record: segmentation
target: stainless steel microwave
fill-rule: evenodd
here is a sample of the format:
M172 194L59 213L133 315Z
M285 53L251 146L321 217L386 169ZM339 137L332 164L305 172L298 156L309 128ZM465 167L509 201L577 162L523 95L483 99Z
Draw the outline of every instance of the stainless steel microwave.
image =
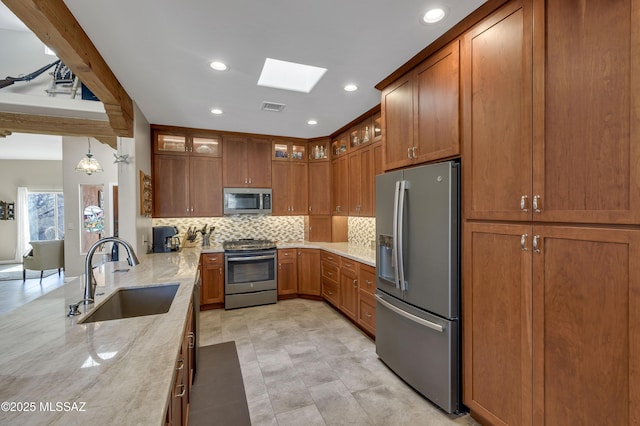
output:
M272 214L272 190L269 188L224 188L224 215L243 214Z

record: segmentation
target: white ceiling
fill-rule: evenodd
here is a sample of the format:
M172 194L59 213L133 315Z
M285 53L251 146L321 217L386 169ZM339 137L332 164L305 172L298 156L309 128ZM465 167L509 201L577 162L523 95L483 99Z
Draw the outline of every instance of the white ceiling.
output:
M193 0L189 2L170 0L112 0L108 1L64 0L127 91L151 123L209 129L311 138L329 135L380 102L380 93L374 86L487 0L323 0L314 2L297 0ZM310 94L260 87L256 85L266 57L322 67L329 69ZM449 12L442 22L428 26L420 22L421 14L436 4ZM23 24L0 2L0 29L26 30ZM263 101L287 104L281 113L260 110ZM214 60L225 61L231 69L221 73L211 69L208 63ZM358 84L359 90L350 94L342 88L348 83ZM223 109L223 115L210 114L212 108ZM306 123L311 118L319 123L313 127ZM0 159L5 157L0 138ZM28 138L25 134L19 143L26 144Z
M380 102L380 93L373 87L481 4L486 0L260 0L194 0L187 2L171 0L114 0L106 1L64 0L124 87L151 123L159 124L308 138L329 135ZM266 57L328 68L327 72L310 94L260 87L256 85ZM444 6L449 13L443 22L430 26L422 24L418 20L428 8L435 5ZM282 113L261 111L262 101L287 104ZM213 71L208 64L213 60L225 61L231 69L222 73ZM361 88L351 94L342 90L345 83L355 83ZM222 109L225 113L216 117L209 112L213 107ZM311 117L319 122L315 127L306 124Z

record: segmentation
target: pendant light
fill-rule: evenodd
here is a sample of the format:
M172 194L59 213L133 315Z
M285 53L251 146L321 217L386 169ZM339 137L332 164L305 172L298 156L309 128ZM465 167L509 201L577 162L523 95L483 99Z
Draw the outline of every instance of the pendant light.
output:
M90 138L88 138L88 152L85 157L80 160L75 170L78 172L86 173L87 175L91 175L95 173L103 172L103 169L98 161L94 158L91 152Z

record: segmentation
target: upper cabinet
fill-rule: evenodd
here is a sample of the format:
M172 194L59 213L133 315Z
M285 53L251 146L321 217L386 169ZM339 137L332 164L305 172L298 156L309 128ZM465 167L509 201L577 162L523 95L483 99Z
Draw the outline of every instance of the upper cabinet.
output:
M640 26L640 6L636 0L625 0L612 3L603 0L583 3L533 1L535 19L527 15L531 2L511 2L468 32L463 39L462 58L464 81L464 153L465 215L472 219L536 221L578 223L637 224L640 220L640 161L640 123L640 45L637 30Z
M299 142L299 143L283 141L273 141L272 161L307 161L307 146L306 142Z
M154 139L154 154L160 154L191 155L204 156L221 157L222 151L220 135L209 135L205 136L199 135L176 134L166 133L157 133Z
M331 156L335 158L348 152L350 135L347 133L342 133L333 140L331 144Z
M167 133L160 131L153 131L153 139L154 153L153 157L154 217L199 217L222 216L222 165L220 136L214 135L196 135L188 133Z
M270 140L249 137L225 136L224 139L223 162L224 173L223 178L224 187L271 187L271 160L272 144Z
M534 105L533 189L529 194L530 198L537 198L537 208L530 206L541 221L566 222L638 224L640 220L640 102L640 3L636 0L624 0L614 1L598 0L586 2L534 2L534 22L534 95L541 97Z
M463 92L464 151L463 166L466 217L471 218L505 220L531 220L532 100L531 30L527 24L526 10L520 2L512 2L480 23L464 35L462 44Z
M381 118L383 131L384 169L388 170L450 157L460 155L459 116L460 89L459 42L456 40L431 56L415 69L384 89L382 96L382 114ZM372 120L372 129L376 128Z

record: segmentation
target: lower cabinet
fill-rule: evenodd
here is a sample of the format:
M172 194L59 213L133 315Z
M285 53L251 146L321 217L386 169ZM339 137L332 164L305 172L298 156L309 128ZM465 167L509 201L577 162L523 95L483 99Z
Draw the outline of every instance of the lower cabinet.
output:
M201 299L200 303L201 307L222 307L224 303L224 253L203 253L201 256Z
M320 254L320 249L297 249L298 258L297 262L298 272L298 294L302 295L317 296L321 296L321 273L320 269L321 265Z
M166 415L166 424L172 426L188 425L189 407L191 386L193 382L193 373L195 349L194 345L195 339L192 309L194 309L193 305L190 305L187 318L187 323L184 330L182 343L177 358L173 379L171 392L169 396L168 407Z
M277 278L278 297L287 296L294 296L298 293L297 258L297 249L293 248L291 249L279 249L277 256L278 269Z
M536 225L518 225L487 223L467 223L465 227L463 300L464 354L464 402L483 424L503 425L566 424L568 418L572 424L640 424L640 387L635 379L640 369L640 340L637 336L640 329L640 231L634 230Z
M339 306L341 311L352 320L357 321L358 295L358 262L342 257L340 271L340 302Z
M361 263L359 269L358 288L358 324L372 335L375 335L376 313L376 306L375 293L376 289L375 272L375 268Z
M322 275L322 297L337 308L340 306L340 294L339 290L340 270L340 256L323 251L321 254L322 268L321 267Z

